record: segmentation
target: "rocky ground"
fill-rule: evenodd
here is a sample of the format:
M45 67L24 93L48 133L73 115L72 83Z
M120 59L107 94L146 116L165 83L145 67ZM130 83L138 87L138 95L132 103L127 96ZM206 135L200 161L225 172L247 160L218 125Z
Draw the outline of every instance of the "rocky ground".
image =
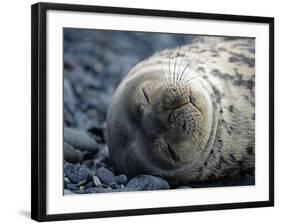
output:
M138 176L130 180L123 174L118 174L110 164L108 149L106 143L105 128L106 130L106 112L115 88L124 76L134 65L157 51L164 49L191 43L194 36L182 35L159 34L128 32L99 31L65 28L64 33L64 146L64 190L65 194L79 193L96 193L149 190L169 189L170 187L166 180L159 177L144 175ZM254 180L248 177L240 180L222 180L213 182L192 184L189 186L181 186L180 188L200 187L234 185L247 185Z

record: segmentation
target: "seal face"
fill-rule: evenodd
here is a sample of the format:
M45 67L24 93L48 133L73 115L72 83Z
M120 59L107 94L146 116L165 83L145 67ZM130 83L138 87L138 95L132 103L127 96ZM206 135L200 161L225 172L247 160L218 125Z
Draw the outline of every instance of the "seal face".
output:
M107 126L108 144L112 161L118 171L126 174L130 177L140 174L157 174L166 178L173 184L194 181L206 180L239 173L243 169L254 169L254 121L252 117L254 113L254 106L250 102L250 97L253 93L253 87L249 89L250 81L244 86L245 79L239 72L243 70L249 72L248 77L254 77L254 69L242 60L239 65L232 55L226 62L223 55L219 60L212 54L220 49L230 55L229 50L235 49L234 44L253 48L253 42L248 40L230 41L226 42L218 38L220 41L209 43L202 40L197 43L176 49L168 50L159 53L135 66L121 82L115 92L107 116ZM234 53L237 57L243 52L239 47L239 53ZM244 55L244 58L254 58L252 53L252 57ZM232 69L231 74L223 72ZM237 84L239 80L241 85Z

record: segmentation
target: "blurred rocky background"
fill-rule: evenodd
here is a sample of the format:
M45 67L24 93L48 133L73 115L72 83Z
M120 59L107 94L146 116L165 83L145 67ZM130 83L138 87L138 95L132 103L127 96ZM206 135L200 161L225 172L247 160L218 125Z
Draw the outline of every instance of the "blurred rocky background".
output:
M170 189L169 185L163 178L146 175L140 175L130 180L123 174L118 174L110 164L108 149L106 143L105 131L106 127L106 112L115 89L121 80L134 65L139 62L155 53L156 51L188 44L192 42L195 36L189 35L133 32L119 31L110 31L83 29L64 28L64 122L64 194L83 193L95 193L129 191L144 190L151 190ZM180 188L200 187L234 185L247 185L254 180L247 178L238 180L221 180L216 182L206 183L199 183L188 186L181 186Z

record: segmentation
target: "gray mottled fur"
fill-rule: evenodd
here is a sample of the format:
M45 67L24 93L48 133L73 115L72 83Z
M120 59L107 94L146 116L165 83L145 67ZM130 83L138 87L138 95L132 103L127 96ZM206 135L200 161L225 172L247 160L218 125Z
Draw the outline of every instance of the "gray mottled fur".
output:
M113 162L119 170L126 173L130 176L143 173L156 173L169 179L174 183L181 182L200 181L220 178L225 176L232 177L246 173L254 174L255 160L255 44L254 39L244 38L233 40L227 40L217 37L200 38L193 44L174 49L168 49L158 53L138 64L129 72L125 79L132 78L136 72L151 67L162 64L168 58L172 60L178 57L184 57L184 63L189 63L188 69L198 76L202 77L205 81L213 89L210 93L213 102L217 124L214 126L213 139L204 158L191 167L182 166L174 170L169 170L158 169L156 165L151 162L144 159L142 154L148 153L145 148L138 139L141 135L141 130L133 125L134 121L128 121L122 104L118 102L119 98L116 96L113 100L108 112L108 126L109 143L109 147L112 157ZM130 125L124 125L124 121L129 122ZM116 95L117 95L123 90L118 89ZM114 131L118 129L118 133Z

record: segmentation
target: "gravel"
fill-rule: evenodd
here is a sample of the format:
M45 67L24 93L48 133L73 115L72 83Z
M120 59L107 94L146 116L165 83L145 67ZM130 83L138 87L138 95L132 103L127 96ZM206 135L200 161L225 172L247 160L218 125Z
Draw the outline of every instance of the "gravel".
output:
M134 178L129 181L126 187L134 189L139 191L152 190L165 190L170 188L169 184L168 183L165 179L162 178L149 175L140 175Z
M115 175L109 170L103 167L102 167L98 169L96 174L97 176L101 181L103 183L107 185L109 185L113 182L115 182Z

